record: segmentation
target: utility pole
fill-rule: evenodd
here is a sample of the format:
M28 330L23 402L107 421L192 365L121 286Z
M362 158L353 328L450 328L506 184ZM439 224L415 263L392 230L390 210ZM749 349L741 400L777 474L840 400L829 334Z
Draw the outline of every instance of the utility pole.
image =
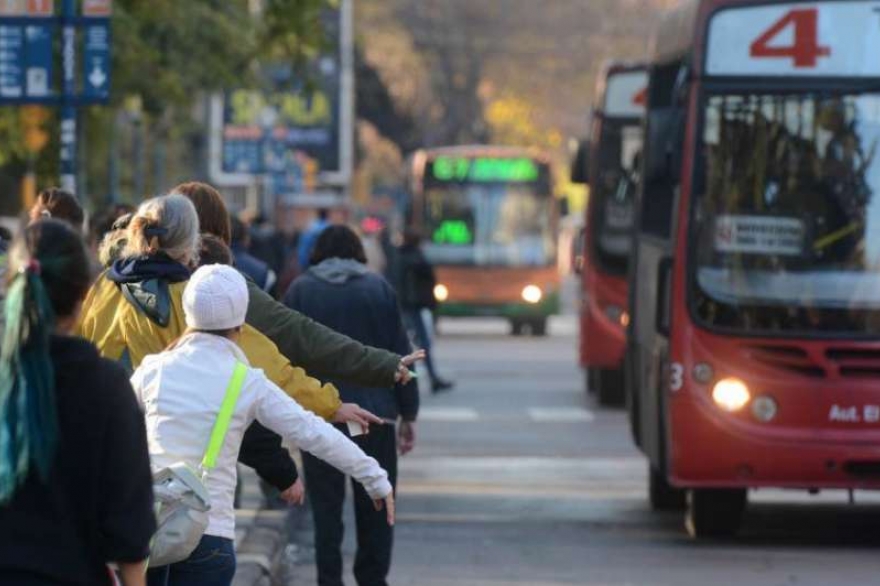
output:
M62 31L62 65L63 81L61 107L60 158L60 180L61 188L76 194L77 180L76 158L77 150L77 111L74 100L77 89L76 84L76 0L62 0L62 13L61 17Z

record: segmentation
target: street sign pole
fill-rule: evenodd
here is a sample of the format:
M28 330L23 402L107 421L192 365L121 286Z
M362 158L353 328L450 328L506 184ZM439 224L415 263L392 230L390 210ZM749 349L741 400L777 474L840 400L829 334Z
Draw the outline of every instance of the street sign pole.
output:
M60 162L60 181L62 189L66 190L72 193L76 193L77 111L74 102L77 90L76 85L76 0L62 0L62 11L61 15L62 31L62 59L63 81L61 105Z

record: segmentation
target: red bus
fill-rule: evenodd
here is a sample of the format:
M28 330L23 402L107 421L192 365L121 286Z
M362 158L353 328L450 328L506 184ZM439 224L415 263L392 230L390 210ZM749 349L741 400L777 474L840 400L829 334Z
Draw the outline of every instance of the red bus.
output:
M597 392L600 404L622 404L624 397L623 364L626 342L626 331L629 321L627 277L634 212L634 204L643 139L642 123L647 85L647 71L643 64L610 63L602 70L596 93L597 101L592 113L589 141L582 143L572 173L572 181L590 185L590 196L586 214L583 261L581 273L580 344L580 362L586 373L587 391Z
M880 487L880 131L880 16L877 1L819 1L704 0L687 2L660 24L650 58L643 182L638 198L631 277L632 318L627 349L627 380L633 435L650 462L650 494L655 508L686 505L686 527L694 537L728 535L737 532L750 488L847 489Z

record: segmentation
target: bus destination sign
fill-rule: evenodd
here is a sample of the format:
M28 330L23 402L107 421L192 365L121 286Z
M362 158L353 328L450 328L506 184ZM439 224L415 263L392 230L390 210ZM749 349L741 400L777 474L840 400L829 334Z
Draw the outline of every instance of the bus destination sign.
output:
M799 2L752 6L723 10L711 19L705 69L708 75L719 76L846 77L874 77L880 74L880 2L827 1L823 2Z
M445 182L513 183L522 183L538 181L540 175L540 170L537 162L529 158L459 157L441 156L434 159L429 168L429 177L436 181Z
M648 76L647 71L629 71L610 75L606 82L605 100L603 112L606 116L616 118L639 118L644 114L647 94Z

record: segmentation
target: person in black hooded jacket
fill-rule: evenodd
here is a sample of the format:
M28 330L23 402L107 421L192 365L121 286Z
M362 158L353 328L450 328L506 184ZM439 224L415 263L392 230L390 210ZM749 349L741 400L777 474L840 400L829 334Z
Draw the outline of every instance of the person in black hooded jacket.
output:
M311 268L292 284L284 299L285 304L322 324L365 344L405 355L411 351L394 289L381 276L369 271L361 241L349 227L332 226L325 229L317 239L311 258ZM418 388L414 380L393 389L365 387L334 379L341 397L371 411L386 421L385 426L372 426L367 434L351 438L369 455L373 456L388 473L392 485L396 485L397 449L404 455L415 446L415 424L419 403ZM345 477L330 466L304 452L303 457L307 491L313 509L319 585L342 585L342 561L340 549L343 536L341 519L345 493ZM383 586L390 567L393 532L372 505L369 497L360 485L353 483L358 541L354 573L359 586ZM350 429L341 426L342 432L351 435ZM400 419L397 436L394 429Z

